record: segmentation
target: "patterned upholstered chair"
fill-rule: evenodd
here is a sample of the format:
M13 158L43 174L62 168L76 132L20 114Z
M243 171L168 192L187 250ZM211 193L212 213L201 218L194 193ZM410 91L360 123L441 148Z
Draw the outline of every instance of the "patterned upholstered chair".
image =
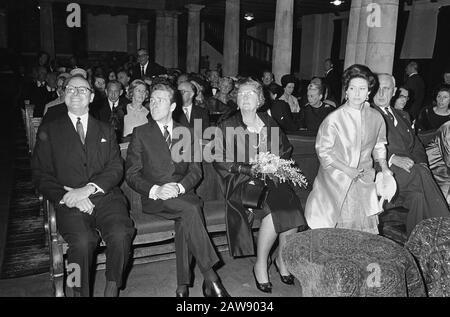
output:
M432 218L424 220L415 227L408 240L405 246L413 255L419 264L425 283L428 295L432 297L446 297L450 296L450 218L438 217L440 218Z
M282 256L289 270L301 283L303 296L350 297L366 296L371 297L384 296L388 297L401 296L426 296L425 288L418 268L411 254L397 243L381 236L354 230L328 228L326 229L316 229L294 234L288 237L287 245L282 251Z

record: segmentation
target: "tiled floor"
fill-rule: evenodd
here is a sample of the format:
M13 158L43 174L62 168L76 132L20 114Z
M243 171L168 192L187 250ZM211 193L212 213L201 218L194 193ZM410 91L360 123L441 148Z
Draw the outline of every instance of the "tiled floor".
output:
M256 289L252 273L252 267L255 261L255 257L232 259L225 251L221 255L225 264L218 271L224 285L230 294L234 297L259 297L263 296L272 297L296 297L301 296L301 288L298 282L293 286L282 284L276 271L273 265L270 269L271 281L273 285L273 294L265 294ZM175 259L147 264L134 265L130 272L125 289L121 292L120 296L125 297L173 297L176 288ZM0 280L0 297L20 296L33 297L45 297L52 296L51 291L51 286L48 273L21 278L6 280ZM196 278L193 287L189 289L191 297L202 297L201 286L203 280L200 271L196 267L195 272ZM104 270L98 270L95 279L94 296L98 297L102 296L105 281Z

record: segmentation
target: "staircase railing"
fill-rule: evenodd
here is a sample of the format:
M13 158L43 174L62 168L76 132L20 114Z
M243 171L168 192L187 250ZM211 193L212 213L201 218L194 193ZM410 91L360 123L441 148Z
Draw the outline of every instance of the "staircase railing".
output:
M249 57L257 60L262 63L271 64L272 60L273 46L265 42L251 36L247 35L242 38L241 45L241 51L245 57Z

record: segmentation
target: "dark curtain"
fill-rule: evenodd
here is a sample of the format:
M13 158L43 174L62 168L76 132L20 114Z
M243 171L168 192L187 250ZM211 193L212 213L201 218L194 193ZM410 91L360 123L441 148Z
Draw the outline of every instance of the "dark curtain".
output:
M432 62L432 83L433 87L435 87L442 82L442 76L445 69L450 66L450 43L448 35L450 30L450 6L446 6L439 9L438 17L437 30Z

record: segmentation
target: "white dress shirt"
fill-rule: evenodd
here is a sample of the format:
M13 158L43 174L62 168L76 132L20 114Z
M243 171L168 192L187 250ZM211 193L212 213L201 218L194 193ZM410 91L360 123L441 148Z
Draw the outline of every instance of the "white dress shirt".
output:
M167 124L163 124L157 121L158 122L156 122L162 134L163 136L165 131L164 126L167 126L167 129L172 140L173 132L173 120L171 119ZM156 190L161 186L157 185L153 185L151 189L150 188L149 197L150 199L157 200L158 198L156 195ZM181 194L185 193L185 189L184 186L179 183L177 183L177 185L179 188L179 194Z
M189 123L190 121L190 119L192 111L192 103L191 105L184 107L183 106L183 111L185 114L188 121Z

